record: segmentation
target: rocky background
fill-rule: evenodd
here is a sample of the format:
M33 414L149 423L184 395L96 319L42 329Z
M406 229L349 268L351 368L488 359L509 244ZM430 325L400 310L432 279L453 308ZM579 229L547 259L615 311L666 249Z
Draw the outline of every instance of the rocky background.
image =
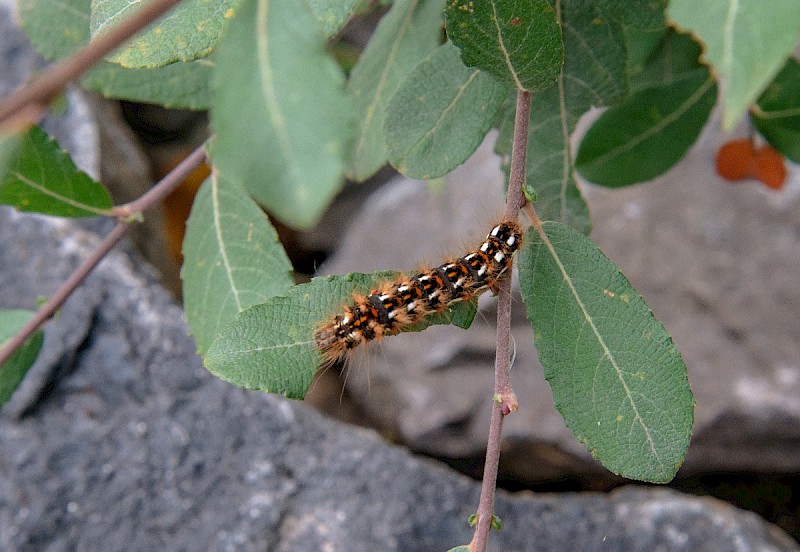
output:
M379 430L357 429L321 416L307 404L237 389L208 375L197 357L176 299L161 286L158 273L129 245L109 256L46 329L45 349L27 381L0 415L0 550L71 550L446 550L471 538L466 520L476 507L479 483L434 460L410 453L439 458L469 474L479 475L490 406L493 348L493 299L484 297L476 324L467 332L444 326L387 340L349 367L344 393L320 379L309 400L327 411ZM499 494L496 509L506 528L491 537L492 550L798 550L797 542L765 517L798 536L796 480L800 455L800 294L795 283L800 265L797 170L782 192L771 192L754 183L731 186L713 175L713 156L725 139L714 121L679 167L654 183L616 191L585 187L595 228L592 237L623 270L671 332L686 361L698 405L693 444L673 488L631 485L611 476L578 445L555 410L533 350L530 328L517 308L513 378L522 409L506 422L502 472L506 486L539 490ZM366 198L367 186L348 191L316 233L291 237L306 256L337 247L322 271L333 273L390 268L409 269L459 251L480 239L502 208L498 162L488 145L437 189L397 178ZM0 308L34 308L37 296L50 294L98 242L107 222L70 222L16 213L0 206ZM113 105L71 90L66 116L48 126L89 171L113 186L119 202L147 183L148 160ZM7 14L0 10L0 72L4 94L40 64ZM762 515L742 510L716 499L686 493L714 493ZM171 286L169 261L150 255Z

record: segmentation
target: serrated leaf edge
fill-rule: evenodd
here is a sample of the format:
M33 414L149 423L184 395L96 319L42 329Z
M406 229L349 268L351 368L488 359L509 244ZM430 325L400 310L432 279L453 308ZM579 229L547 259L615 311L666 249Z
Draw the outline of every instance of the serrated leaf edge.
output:
M499 25L499 19L494 0L489 4L491 4L493 15L493 20L497 33L497 39L500 50L504 57L506 65L515 83L516 88L519 90L527 90L521 82L517 74L511 61L510 56L504 42L501 29Z

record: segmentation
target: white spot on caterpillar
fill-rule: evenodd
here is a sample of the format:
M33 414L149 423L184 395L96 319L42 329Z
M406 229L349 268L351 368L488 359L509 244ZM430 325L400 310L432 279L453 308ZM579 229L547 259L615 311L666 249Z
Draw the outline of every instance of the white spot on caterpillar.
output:
M505 256L502 252L498 251L495 255L494 257L495 261L499 263L500 262L505 258Z

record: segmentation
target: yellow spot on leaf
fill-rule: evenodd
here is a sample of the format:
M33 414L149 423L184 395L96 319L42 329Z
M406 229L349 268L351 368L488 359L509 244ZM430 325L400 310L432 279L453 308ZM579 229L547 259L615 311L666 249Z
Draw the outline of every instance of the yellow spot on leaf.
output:
M225 13L224 16L225 19L231 19L235 14L235 10L232 8L228 8Z

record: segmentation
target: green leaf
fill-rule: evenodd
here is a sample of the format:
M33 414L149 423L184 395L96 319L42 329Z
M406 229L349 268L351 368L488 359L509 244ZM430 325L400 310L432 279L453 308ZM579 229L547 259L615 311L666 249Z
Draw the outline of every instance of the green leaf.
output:
M470 552L470 547L467 545L461 545L456 547L455 547L448 550L447 552Z
M340 68L326 53L324 40L314 32L313 19L303 3L271 0L245 0L228 29L216 55L215 81L218 85L211 116L216 138L213 147L214 164L226 178L243 184L256 200L282 221L297 228L308 228L316 222L341 186L345 155L350 142L352 109L343 91L344 77Z
M7 361L0 366L0 406L4 405L13 394L36 359L43 344L43 334L42 330L36 330ZM35 313L23 310L11 310L7 311L0 311L0 348L4 347L9 340L31 320Z
M661 34L662 39L650 56L643 62L638 72L631 80L631 88L633 92L640 92L648 88L664 87L672 84L700 68L699 58L701 51L700 46L688 35L678 33L671 29L665 33Z
M494 515L492 515L491 524L491 528L498 532L502 530L503 528L503 524L502 519Z
M399 88L388 105L385 126L390 161L395 168L410 178L429 179L444 175L465 161L479 145L491 126L497 111L505 98L507 88L482 71L465 67L461 62L457 48L448 42L417 64L403 84Z
M627 69L629 77L633 80L642 73L648 60L657 50L667 33L666 29L662 28L655 30L644 30L629 28L624 28L625 38L628 55ZM633 81L629 84L633 85Z
M737 0L710 0L703 3L700 10L695 0L671 0L668 9L668 15L676 26L695 34L703 44L703 57L712 68L717 77L725 79L726 85L723 101L724 113L723 118L725 130L731 130L783 65L797 44L800 33L800 9L796 0L782 0L742 2Z
M173 108L207 109L209 105L209 82L213 63L209 58L186 63L174 63L161 68L147 69L128 69L114 63L101 62L83 76L81 83L84 87L99 92L105 96L147 103L154 103ZM21 22L39 53L49 60L64 59L89 42L89 17L91 0L61 0L55 3L48 0L18 0Z
M800 163L800 93L800 63L795 59L790 59L775 79L767 88L758 100L757 108L753 111L752 118L758 130L769 142L776 149L792 161Z
M184 261L181 273L185 313L200 355L204 354L222 327L229 323L237 313L277 295L284 294L294 283L291 264L284 251L276 232L263 212L241 187L222 178L214 171L197 193L187 225L183 247Z
M561 69L564 54L560 30L556 20L555 12L547 0L490 0L479 2L468 0L456 0L448 3L445 10L446 26L449 39L460 48L463 61L467 66L479 68L493 75L502 82L518 89L535 90L545 88L554 82Z
M592 125L581 143L575 163L578 170L587 179L597 184L612 187L624 186L651 179L665 172L681 158L695 141L705 123L716 100L716 84L705 69L699 69L666 86L647 89L632 96L622 104L607 111Z
M547 221L543 226L546 239L531 229L519 257L520 285L528 316L533 325L537 352L552 390L555 404L573 433L603 465L616 474L639 480L662 483L672 479L683 460L689 443L695 402L689 386L686 367L669 334L620 271L589 239L566 226Z
M581 232L588 234L591 226L588 207L578 187L572 162L572 149L570 141L570 134L575 124L570 114L565 111L566 104L561 102L560 87L552 87L546 91L533 94L528 139L528 154L526 160L526 181L532 183L536 190L537 202L535 206L537 214L542 220L554 220L571 226ZM573 121L571 125L565 126L562 117Z
M348 167L348 177L357 181L365 181L388 161L388 155L384 130L385 108L395 92L417 62L437 48L441 22L441 0L397 0L389 12L382 18L361 57L353 69L346 89L353 99L358 125Z
M62 0L58 2L53 2L49 0L18 0L18 7L21 24L26 31L37 51L46 59L52 61L65 59L89 42L89 17L91 0Z
M664 13L668 0L605 0L603 3L609 15L627 27L642 30L656 30L663 29L665 25L665 17Z
M184 0L155 23L139 34L124 46L108 56L108 59L125 67L136 68L147 68L160 67L175 62L189 62L209 55L218 41L226 20L234 16L239 0ZM89 27L92 38L101 36L116 25L122 24L142 6L141 0L91 0L91 13L89 21Z
M366 294L379 282L393 274L384 272L373 274L355 274L317 278L308 283L293 287L285 297L273 297L263 304L249 308L236 315L232 323L225 327L210 347L205 358L205 366L218 377L240 387L283 394L291 398L303 398L314 375L324 361L314 342L314 330L337 313L343 306L351 301L354 293ZM464 327L469 327L476 312L476 303L468 302L457 304L440 315L428 317L409 331L418 331L432 324L451 323Z
M344 26L359 6L360 0L305 0L317 23L317 26L325 38L330 38L337 34Z
M214 66L212 58L203 59L185 63L177 62L164 67L153 69L126 69L114 64L101 62L80 81L82 85L105 96L137 102L158 104L168 108L202 110L208 109L210 102L210 89L209 84Z
M575 0L561 4L558 14L564 37L564 67L560 78L566 111L563 117L570 128L574 128L577 118L592 106L599 107L617 102L626 95L628 86L626 60L628 56L624 28L609 14L609 7L615 5L614 1Z
M576 182L570 138L580 117L592 106L598 107L616 102L625 96L628 88L626 38L624 30L614 17L614 1L595 2L582 0L557 4L557 20L563 30L564 50L564 66L555 85L532 94L526 170L526 180L534 185L538 196L537 213L544 220L557 220L587 234L590 229L589 211Z
M39 127L33 126L21 137L16 154L9 164L8 170L0 184L0 204L10 205L20 210L65 217L80 217L109 214L108 210L113 204L110 196L105 188L75 166L68 153L61 149L58 144Z
M0 176L5 177L10 169L12 164L18 156L21 142L21 135L17 134L2 134L0 137Z

